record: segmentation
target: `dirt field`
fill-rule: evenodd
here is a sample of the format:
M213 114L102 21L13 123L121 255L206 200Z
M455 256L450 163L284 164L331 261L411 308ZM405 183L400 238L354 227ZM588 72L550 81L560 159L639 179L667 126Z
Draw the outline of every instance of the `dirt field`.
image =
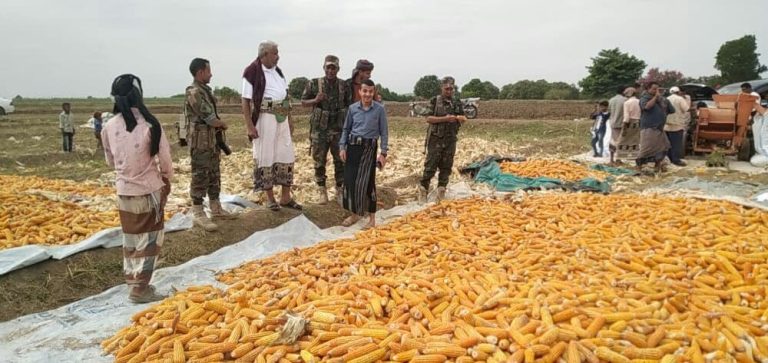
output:
M109 171L90 129L79 129L75 137L75 154L61 153L60 137L57 127L57 102L29 103L20 107L21 113L0 118L0 174L34 175L79 181L95 180ZM86 251L60 261L50 260L0 276L0 321L61 306L123 283L121 249L115 248ZM515 115L549 115L558 120L522 120L480 119L471 121L462 128L459 143L460 152L475 149L478 145L462 143L462 139L482 140L490 145L501 143L514 145L514 153L523 156L565 157L589 150L589 122L567 120L572 109L585 110L583 101L579 107L563 107L545 102L525 103L527 110L518 102L500 103L487 107L486 113L496 117L509 114L510 110L522 110ZM198 229L168 234L161 256L160 267L177 265L197 256L208 254L224 246L240 241L254 232L280 225L299 213L285 210L278 213L260 209L241 214L237 220L222 222L221 232L205 233ZM669 178L678 176L717 180L729 180L768 184L768 176L762 175L749 177L744 174L711 171L695 173L691 170L682 170L659 178L645 177L623 184L623 191L633 191L660 184ZM390 120L391 139L420 143L426 127L420 119L393 116ZM334 204L323 206L313 204L311 200L300 200L305 206L304 214L322 228L338 225L345 216L344 211ZM378 186L386 209L403 196L396 193L405 186L414 186L419 177L420 158L410 173ZM230 123L229 142L233 150L244 152L248 147L241 118L237 113L223 114L223 119ZM178 117L175 113L156 113L174 145L172 152L176 162L186 157L188 150L177 146L174 125ZM74 110L80 123L85 123L93 109L108 110L105 101L85 102L75 102ZM297 116L294 140L298 142L308 139L308 120L306 116ZM149 109L170 110L173 106L166 100ZM299 189L313 188L311 181L295 186ZM404 104L395 104L391 112L399 113ZM306 153L297 147L297 154L304 158Z
M0 174L32 175L81 181L98 179L101 175L110 171L104 161L102 152L96 149L96 143L91 129L79 128L75 137L75 154L61 153L61 141L57 126L58 101L21 104L20 113L0 118ZM0 322L23 315L58 307L123 283L121 249L115 248L86 251L60 261L51 260L0 276ZM462 127L461 137L512 143L520 148L515 151L523 155L568 155L587 150L588 122L545 120L494 120L478 119ZM241 215L236 221L224 222L220 233L205 233L197 229L168 234L161 256L161 267L179 264L197 256L211 253L219 248L239 241L256 231L277 226L298 214L290 211L273 212L264 210L255 210ZM322 228L339 224L346 214L336 205L320 206L304 200L306 216ZM426 126L420 119L393 116L390 120L390 132L393 139L409 137L422 140ZM246 150L248 146L240 115L231 113L223 115L224 120L230 123L229 142L234 151ZM416 183L419 173L412 173L379 188L386 207L391 207L397 197L393 189ZM73 102L78 122L85 123L93 109L108 110L108 104L103 101L82 101ZM174 123L179 116L172 113L156 113L170 138L175 141ZM308 139L308 118L298 115L294 140ZM174 141L172 153L175 161L187 156L187 149L179 147ZM150 100L150 110L167 110L173 107L166 100L153 107ZM299 185L298 188L308 188L312 185ZM462 145L469 149L473 145Z
M594 109L594 102L589 100L569 101L541 100L480 100L479 106L478 117L482 119L503 119L526 120L540 119L555 120L570 120L587 118ZM91 114L97 110L104 112L112 109L111 101L107 99L77 99L75 100L23 100L17 106L17 114L31 115L46 114L55 114L60 112L60 104L66 101L72 103L72 109L74 113L83 116ZM179 98L158 98L145 100L148 106L153 112L160 114L172 114L181 112L183 99ZM406 102L387 102L387 113L391 116L407 117L411 104ZM220 114L238 114L240 110L240 104L228 103L219 105ZM302 114L307 114L309 110L296 106L295 113Z

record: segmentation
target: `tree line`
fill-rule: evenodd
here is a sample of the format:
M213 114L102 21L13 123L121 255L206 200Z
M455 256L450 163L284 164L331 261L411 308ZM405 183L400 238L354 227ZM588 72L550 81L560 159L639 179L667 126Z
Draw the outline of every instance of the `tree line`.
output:
M528 100L532 99L559 100L593 99L611 96L619 85L643 84L654 81L665 87L687 83L700 83L715 88L727 84L761 78L760 74L768 70L765 65L760 64L755 35L746 35L741 38L725 42L716 53L714 67L721 73L712 75L688 77L678 70L662 70L655 66L643 73L647 66L646 62L631 54L622 51L618 48L600 50L596 57L591 58L592 64L587 66L588 74L577 85L564 82L550 82L544 79L534 80L522 80L498 87L489 81L474 78L457 89L461 98L478 97L482 99L511 99ZM437 75L425 75L415 83L412 94L398 94L377 83L378 91L384 101L404 102L428 99L440 93L440 81ZM290 80L288 92L293 99L299 99L309 79L305 77L298 77ZM222 102L237 101L241 94L229 87L215 87L214 93Z

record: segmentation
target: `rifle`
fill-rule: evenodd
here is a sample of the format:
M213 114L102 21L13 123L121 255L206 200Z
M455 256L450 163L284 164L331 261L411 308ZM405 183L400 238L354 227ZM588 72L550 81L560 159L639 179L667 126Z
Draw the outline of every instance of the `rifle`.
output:
M215 133L216 143L217 147L224 152L227 156L231 154L232 152L230 148L226 143L224 138L225 134L223 129L216 129Z

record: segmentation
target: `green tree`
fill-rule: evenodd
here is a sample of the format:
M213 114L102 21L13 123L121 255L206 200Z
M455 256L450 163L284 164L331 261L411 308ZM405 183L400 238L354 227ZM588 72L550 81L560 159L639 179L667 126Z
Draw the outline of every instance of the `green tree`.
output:
M17 103L23 100L23 97L21 95L17 95L13 98L13 102L16 103Z
M484 82L477 78L474 78L466 84L461 87L461 97L468 98L474 97L478 97L484 99L495 99L499 97L500 92L498 88L489 81Z
M574 85L563 82L554 82L549 84L549 89L545 93L543 98L550 100L575 100L579 98L580 92L578 88Z
M288 86L288 95L294 99L301 99L302 94L306 86L309 81L306 77L298 77L291 80Z
M219 101L220 102L227 103L235 101L240 99L241 97L240 93L232 88L224 86L220 88L216 86L213 91L214 94Z
M379 95L381 95L383 101L405 102L410 101L412 97L405 95L401 95L391 91L387 88L384 87L380 84L375 84L378 91Z
M530 80L522 80L513 84L509 96L512 99L543 99L545 94L550 88L548 81L543 80L534 81Z
M514 88L514 84L509 84L502 86L502 87L499 94L499 99L512 99L512 92Z
M756 37L753 35L747 35L738 39L725 42L720 48L716 56L715 68L721 72L722 81L725 83L731 83L751 80L759 78L759 74L768 70L766 66L760 64L758 58L760 54L756 52Z
M646 66L645 62L630 54L621 52L618 47L613 49L604 49L599 52L597 57L592 58L592 65L587 67L589 71L588 76L580 81L579 84L585 94L594 97L604 97L612 95L619 85L631 84L638 80Z
M723 83L722 79L720 75L711 75L709 76L689 77L684 80L684 83L692 83L703 84L715 88Z
M441 86L440 81L436 75L427 75L422 77L418 80L414 86L414 96L421 98L426 99L439 95L441 91Z
M651 68L644 77L640 79L640 83L644 85L649 83L654 82L658 83L661 87L669 88L673 86L678 86L683 83L684 83L686 79L682 73L674 70L670 70L660 71L659 68Z
M482 83L484 92L484 95L479 97L486 99L498 99L499 97L500 92L499 88L489 81L486 81Z

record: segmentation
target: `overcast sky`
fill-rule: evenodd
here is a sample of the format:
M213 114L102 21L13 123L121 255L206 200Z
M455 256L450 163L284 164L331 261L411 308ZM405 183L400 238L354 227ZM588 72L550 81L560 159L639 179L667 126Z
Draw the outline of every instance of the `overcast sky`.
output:
M194 56L210 59L213 70L212 85L239 88L242 69L255 58L259 41L270 38L280 45L280 65L288 78L320 76L323 57L329 53L341 57L341 75L347 79L357 59L366 57L375 64L373 80L399 93L412 93L414 83L424 74L453 75L461 85L476 77L500 86L523 79L543 79L576 83L586 75L586 67L601 49L617 47L646 61L649 66L678 70L689 76L714 75L714 56L723 42L749 34L757 35L761 63L768 64L768 0L723 0L564 0L536 1L431 0L341 1L191 0L175 1L157 0L1 0L0 5L0 97L38 97L107 97L114 76L130 72L142 77L146 96L168 96L182 92L191 79L187 66Z

